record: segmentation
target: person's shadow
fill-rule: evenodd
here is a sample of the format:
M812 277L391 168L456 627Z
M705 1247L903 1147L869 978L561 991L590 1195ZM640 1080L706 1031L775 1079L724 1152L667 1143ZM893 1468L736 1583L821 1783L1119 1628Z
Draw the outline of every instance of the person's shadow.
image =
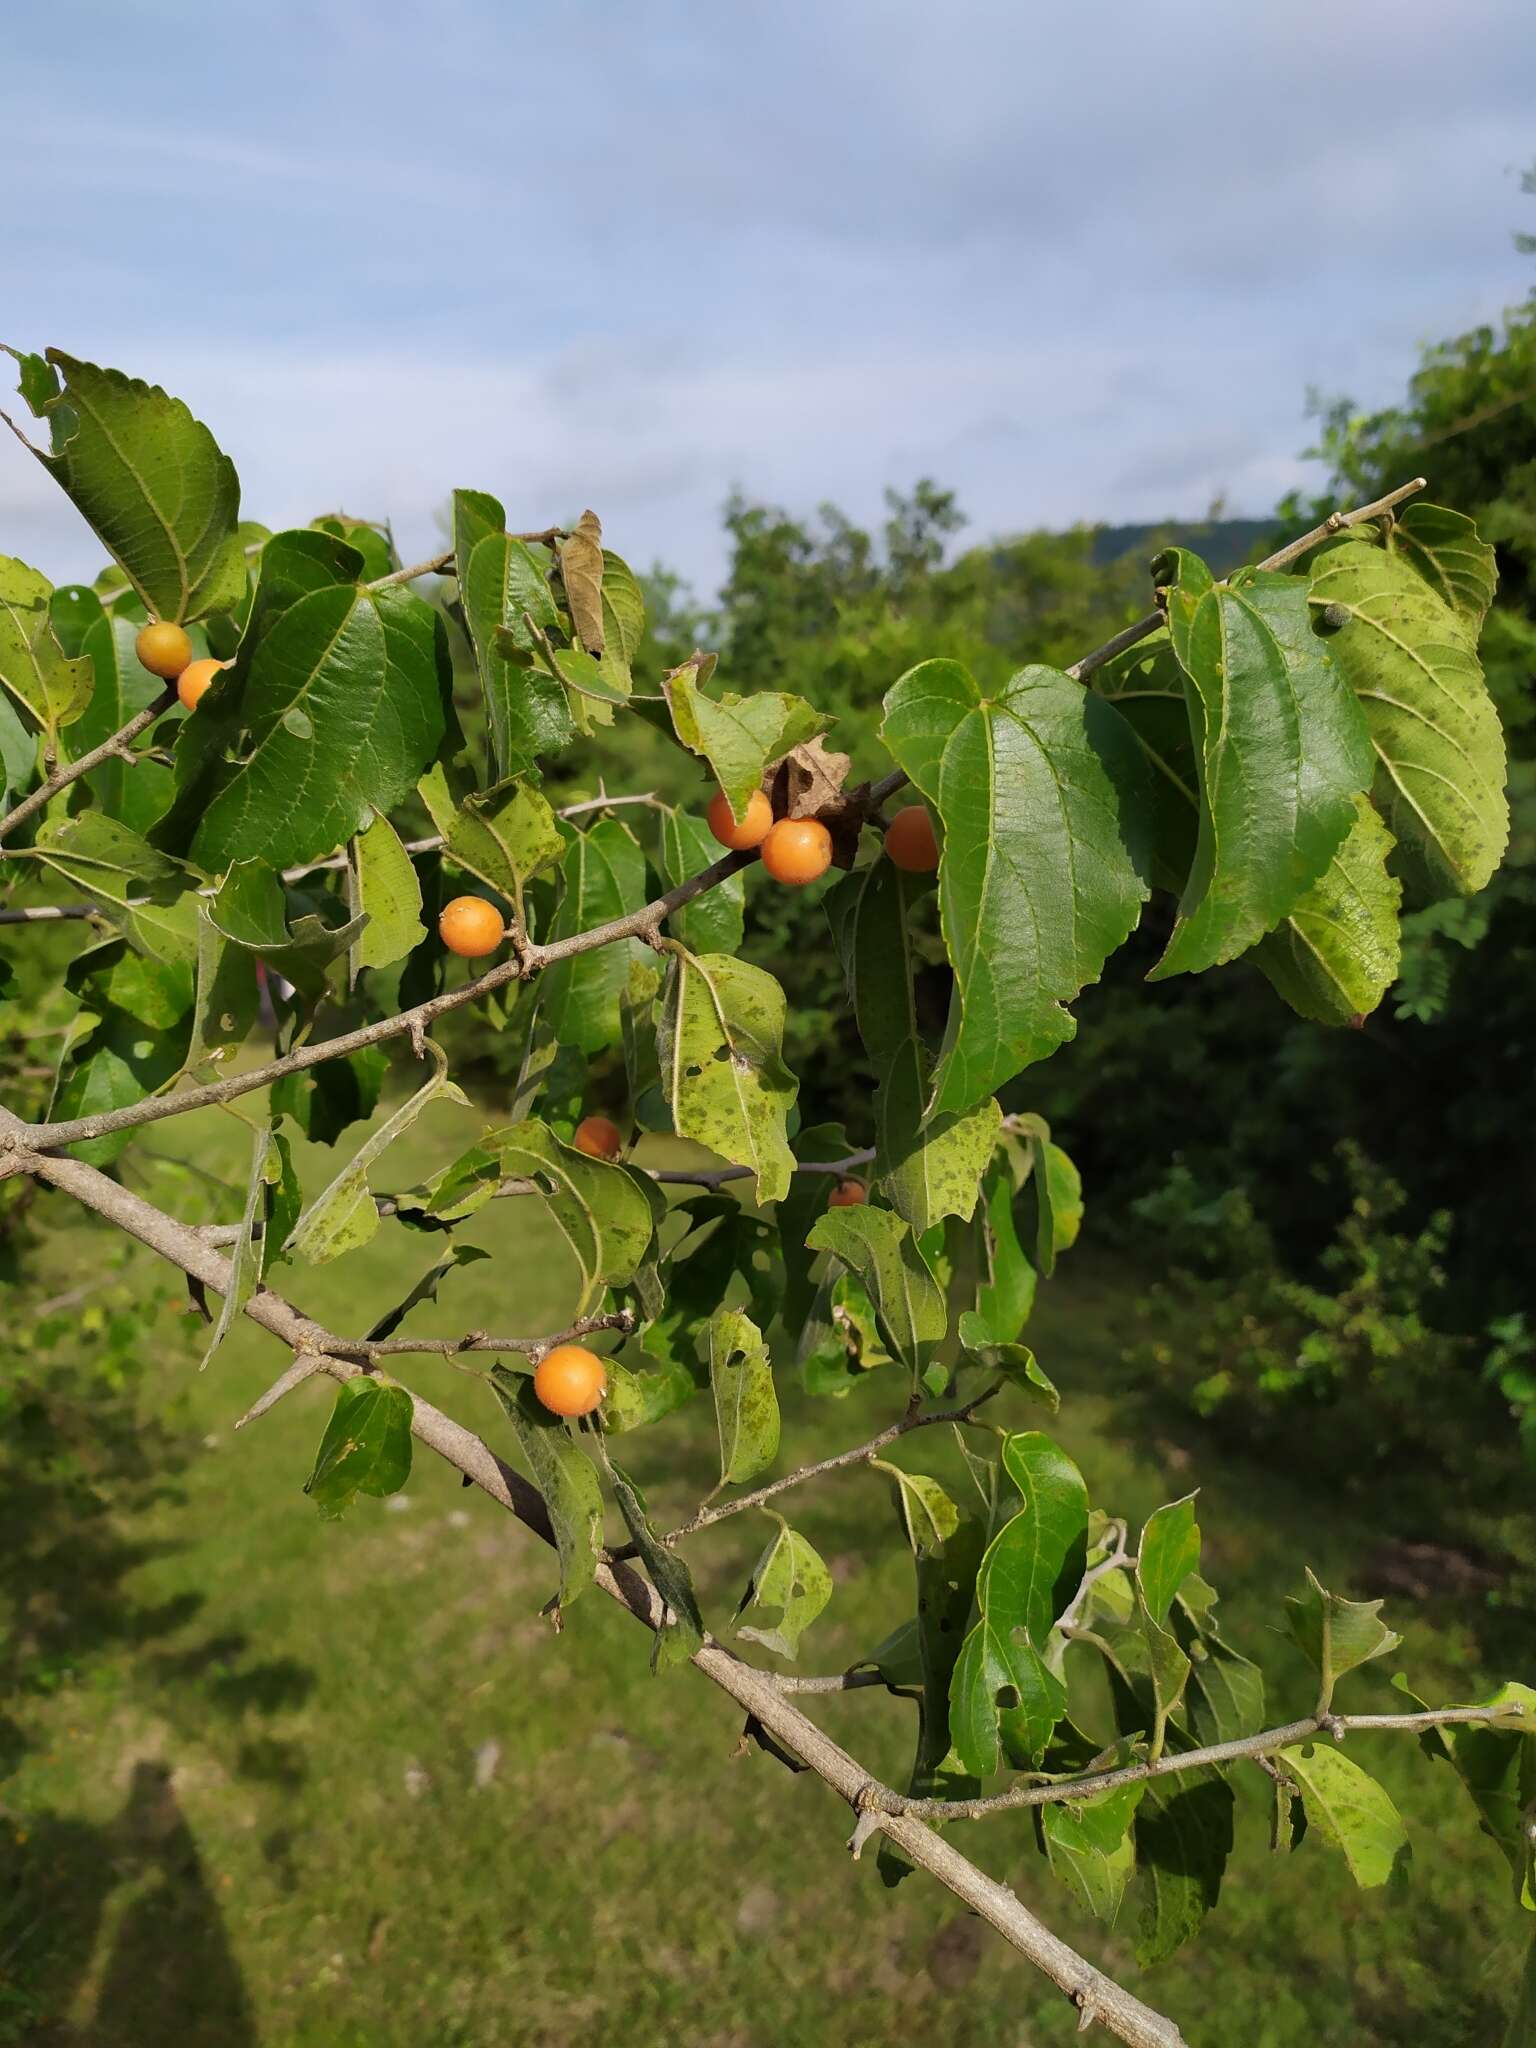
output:
M174 2041L178 2048L258 2048L254 2016L190 1828L175 1796L171 1769L159 1762L138 1763L121 1815L105 1829L62 1817L34 1824L16 1875L22 1918L31 1921L33 1954L25 1971L30 2002L42 2021L37 2048L145 2048ZM97 1975L94 1965L103 1923L120 1887L128 1897L111 1930L111 1953ZM97 1978L92 2017L73 2024L64 2018L89 1978Z

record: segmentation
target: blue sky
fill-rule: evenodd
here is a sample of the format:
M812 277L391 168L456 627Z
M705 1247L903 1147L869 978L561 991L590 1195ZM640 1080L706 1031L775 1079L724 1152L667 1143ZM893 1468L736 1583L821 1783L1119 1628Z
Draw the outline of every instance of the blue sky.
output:
M505 0L13 1L0 15L0 180L6 229L0 339L115 364L184 396L238 462L248 515L284 525L334 507L393 519L407 555L433 548L440 508L455 484L495 490L516 524L540 525L592 503L612 544L642 565L660 556L708 592L724 565L718 510L733 485L805 511L829 497L860 518L878 517L881 490L929 474L958 490L975 538L1034 525L1199 514L1220 494L1233 511L1261 511L1301 479L1309 384L1379 403L1398 394L1421 342L1495 315L1536 282L1510 231L1536 223L1517 176L1536 156L1536 11L1527 0L1296 0L1285 6L1113 0L884 0L715 0ZM7 435L0 447L0 545L62 580L91 572L99 551L45 475Z

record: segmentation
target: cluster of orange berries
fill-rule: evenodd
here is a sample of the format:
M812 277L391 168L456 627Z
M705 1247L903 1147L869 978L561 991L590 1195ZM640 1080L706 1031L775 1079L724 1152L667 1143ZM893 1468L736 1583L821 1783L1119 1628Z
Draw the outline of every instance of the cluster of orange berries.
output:
M797 888L819 879L829 868L833 849L829 830L817 819L773 818L770 801L763 791L752 792L744 818L738 821L723 790L712 799L705 816L710 832L719 843L734 851L758 850L764 868L780 883ZM439 914L439 935L447 949L466 958L483 958L498 949L506 936L502 916L489 901L476 895L453 898ZM931 814L923 805L911 805L897 813L884 834L884 852L897 868L914 873L932 872L938 867L939 851Z
M211 658L194 658L191 640L183 628L173 623L156 621L144 626L136 636L135 649L138 660L147 671L166 681L175 681L179 700L188 711L194 710L218 673L230 664Z

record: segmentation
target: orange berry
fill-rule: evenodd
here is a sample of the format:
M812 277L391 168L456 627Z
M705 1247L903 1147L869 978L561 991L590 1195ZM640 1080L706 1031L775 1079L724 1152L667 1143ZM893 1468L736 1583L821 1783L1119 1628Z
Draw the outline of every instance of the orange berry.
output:
M902 808L891 821L884 838L884 852L899 870L916 873L932 873L939 864L939 850L932 818L926 807L920 804Z
M826 827L816 820L785 818L774 824L761 845L762 864L776 880L790 886L804 886L824 874L831 863L832 841Z
M591 1157L608 1161L617 1161L622 1151L622 1132L613 1121L601 1115L592 1115L585 1118L577 1125L572 1141L575 1149Z
M176 679L192 659L193 649L189 636L181 626L173 623L155 621L139 629L135 642L135 651L140 664L151 673L165 680Z
M867 1200L867 1191L863 1183L855 1179L845 1179L834 1188L828 1198L828 1208L863 1205Z
M181 702L189 712L195 709L215 678L228 664L208 657L190 661L181 671L177 679L177 693Z
M562 1344L554 1347L540 1360L534 1375L534 1392L540 1403L557 1416L574 1417L589 1413L599 1405L606 1391L606 1373L603 1360L590 1350L577 1344Z
M766 838L774 822L770 801L764 792L757 790L749 798L745 818L738 822L734 817L729 800L723 791L718 792L708 807L705 820L713 837L722 845L732 850L748 850L758 847Z
M451 900L440 913L438 929L443 943L451 951L466 958L481 958L493 952L504 942L505 930L502 916L490 902L478 896L462 896Z

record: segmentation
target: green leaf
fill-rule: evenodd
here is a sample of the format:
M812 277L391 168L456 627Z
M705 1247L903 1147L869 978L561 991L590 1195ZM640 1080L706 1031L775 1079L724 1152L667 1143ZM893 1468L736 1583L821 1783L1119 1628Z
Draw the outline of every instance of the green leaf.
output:
M848 969L859 1032L879 1080L874 1103L877 1155L874 1174L886 1198L919 1236L947 1215L971 1218L1001 1122L1001 1110L991 1097L972 1110L923 1118L931 1095L932 1059L918 1029L913 991L912 923L916 904L932 885L929 878L904 873L883 858L850 876L836 894L847 902L840 915L839 942Z
M39 383L26 393L38 416L49 421L53 451L34 450L120 565L153 617L182 622L238 607L246 590L246 565L238 532L239 483L232 463L185 405L158 388L48 349L45 360L65 377L62 393L47 393Z
M1128 1882L1136 1867L1132 1826L1145 1786L1131 1783L1080 1801L1048 1803L1039 1809L1046 1851L1052 1870L1086 1909L1109 1924L1115 1920Z
M376 811L369 826L351 842L352 909L368 920L351 952L352 979L362 970L383 968L404 959L427 934L421 919L422 898L420 882L400 836L384 815Z
M1311 578L1311 604L1325 620L1345 616L1327 640L1334 659L1363 703L1377 759L1376 800L1416 879L1434 895L1474 893L1485 885L1502 857L1508 837L1505 746L1500 722L1476 656L1474 632L1404 560L1365 541L1347 540L1325 551L1317 560Z
M1113 704L1136 739L1149 771L1150 880L1173 895L1181 895L1195 855L1200 804L1199 777L1184 678L1167 632L1161 630L1095 670L1089 688Z
M716 699L700 688L698 665L688 662L662 680L676 735L682 745L708 762L738 821L743 819L752 793L761 787L766 768L793 748L828 729L833 722L796 696L761 691L745 698L728 692Z
M772 1653L792 1660L798 1656L801 1635L826 1607L832 1592L831 1576L819 1554L801 1535L770 1510L778 1529L754 1567L736 1617L751 1609L780 1610L771 1627L737 1627L738 1636L757 1643Z
M1031 1399L1043 1405L1052 1413L1059 1411L1060 1397L1058 1390L1040 1366L1032 1350L1021 1344L994 1344L989 1341L983 1345L978 1362L988 1370L999 1374ZM960 1319L959 1333L962 1343L966 1342L968 1324L974 1333L976 1320L975 1312L966 1312Z
M1035 1271L1019 1244L1013 1213L1013 1185L1006 1170L993 1169L985 1184L985 1205L981 1220L984 1252L983 1276L977 1290L976 1309L962 1312L958 1331L963 1344L976 1351L1014 1344L1033 1307L1037 1281Z
M524 884L560 859L567 845L547 799L539 790L525 784L502 785L483 793L474 793L443 762L434 763L417 787L437 832L444 838L443 856L519 905Z
M1374 528L1387 552L1410 564L1451 610L1460 616L1475 639L1497 590L1497 563L1494 549L1480 539L1475 522L1460 512L1415 499L1381 527Z
M302 1194L292 1158L292 1149L288 1138L274 1126L272 1134L272 1149L267 1161L266 1219L264 1232L260 1242L260 1270L262 1278L284 1257L283 1248L302 1211Z
M542 632L558 626L560 617L547 579L543 551L509 538L501 505L484 494L460 491L454 494L454 534L461 603L485 696L495 772L499 778L528 772L539 756L559 752L577 736L564 685L543 668L527 661L536 644L524 615ZM525 660L510 659L501 650L498 630L506 633Z
M514 1428L535 1483L544 1500L555 1539L560 1569L559 1604L567 1607L593 1582L603 1541L603 1508L597 1473L564 1422L544 1408L534 1395L531 1377L493 1368L492 1387Z
M1201 1772L1191 1777L1147 1781L1135 1821L1134 1837L1137 1865L1143 1883L1143 1903L1138 1925L1136 1956L1143 1968L1164 1960L1198 1932L1205 1914L1216 1904L1227 1859L1233 1846L1234 1794L1216 1772Z
M321 858L408 796L443 741L450 672L441 618L424 600L398 586L377 591L332 584L300 597L279 614L253 649L248 634L236 662L181 727L176 750L176 799L155 840L212 873L221 872L236 860L260 859L277 868Z
M382 1341L392 1336L412 1310L426 1300L436 1302L441 1283L451 1273L468 1264L488 1259L492 1255L479 1246L453 1243L411 1286L405 1295L371 1325L365 1334L369 1342Z
M649 1520L645 1497L636 1483L604 1454L621 1514L646 1570L668 1609L663 1627L652 1639L652 1670L659 1671L687 1661L702 1644L705 1630L691 1574L684 1560L660 1539Z
M502 1177L533 1180L553 1221L569 1245L582 1277L577 1314L588 1313L607 1287L621 1287L633 1280L652 1244L655 1217L646 1191L626 1167L591 1157L561 1142L543 1121L530 1119L487 1132L470 1154L443 1177L430 1205L433 1214L467 1213L452 1200L466 1173L476 1174L476 1160L489 1160L489 1171L478 1168L479 1185L491 1194Z
M300 1132L312 1143L330 1145L353 1123L369 1119L377 1106L389 1059L381 1047L374 1044L354 1054L332 1058L307 1073L289 1073L273 1084L270 1100L273 1113L290 1115Z
M929 661L908 672L888 692L882 737L918 789L938 810L945 831L939 878L942 925L957 984L931 1108L963 1112L1074 1034L1075 1022L1065 1009L1134 928L1147 893L1141 844L1146 772L1135 739L1113 708L1054 669L1027 667L990 698L955 661Z
M1402 886L1387 870L1387 857L1395 842L1367 797L1356 797L1357 819L1321 878L1299 899L1279 928L1262 941L1251 956L1278 992L1298 1014L1326 1024L1350 1025L1373 1012L1397 977L1401 960L1398 918Z
M1410 1853L1403 1821L1384 1788L1337 1748L1318 1742L1280 1752L1281 1766L1300 1783L1310 1824L1344 1855L1352 1876L1362 1889L1381 1885Z
M1334 1683L1347 1672L1398 1647L1402 1639L1380 1620L1381 1600L1355 1603L1325 1590L1308 1567L1304 1594L1286 1597L1290 1634L1321 1674L1323 1702L1330 1700Z
M1370 783L1373 759L1360 706L1310 622L1306 579L1267 572L1244 572L1218 585L1198 557L1176 548L1166 558L1176 569L1167 597L1170 639L1184 674L1201 801L1197 846L1169 944L1149 979L1202 970L1235 958L1272 930L1324 871L1356 818L1354 796Z
M343 917L342 905L329 895L313 899L315 906L290 920L290 904L299 908L307 901L299 891L287 892L279 875L266 863L256 860L235 862L206 906L203 914L212 929L237 946L262 958L271 972L289 981L311 1000L326 991L328 967L358 941L364 929L361 914L343 923L327 922L328 916Z
M1265 1683L1261 1669L1221 1640L1214 1617L1215 1592L1193 1571L1185 1580L1175 1602L1180 1641L1191 1663L1189 1686L1190 1724L1201 1741L1211 1743L1234 1741L1260 1732L1265 1727Z
M944 1296L908 1225L892 1212L863 1205L827 1210L817 1220L805 1240L811 1249L830 1251L850 1269L870 1294L884 1339L909 1370L916 1385L935 1348L947 1333L948 1319Z
M276 1161L272 1159L272 1132L265 1124L253 1133L253 1148L246 1195L237 1238L230 1252L231 1284L222 1299L219 1315L199 1368L205 1370L259 1283L262 1268L261 1249L254 1235L258 1216L264 1221L268 1185L275 1177Z
M138 950L168 963L193 961L197 947L197 899L193 891L193 879L180 864L153 849L130 827L93 811L68 819L49 818L36 832L35 856L92 899Z
M61 1061L49 1111L51 1120L66 1120L131 1106L162 1090L181 1070L189 1037L185 1024L169 1029L161 1022L149 1023L111 1000L104 987L83 990L90 1027L83 1038L72 1041ZM116 1160L136 1134L130 1128L73 1146L71 1154L100 1169ZM152 977L185 990L185 965L146 959L138 964Z
M1036 1259L1039 1271L1048 1278L1054 1271L1056 1255L1077 1242L1083 1211L1080 1175L1070 1157L1051 1140L1049 1126L1042 1117L1030 1114L1017 1118L1014 1125L1029 1147L1030 1177L1037 1203Z
M426 1043L435 1056L435 1071L422 1087L369 1135L352 1159L307 1208L292 1231L284 1249L314 1264L325 1263L370 1241L378 1228L378 1214L367 1179L371 1166L432 1102L443 1099L468 1108L468 1100L447 1075L446 1063L430 1039Z
M304 1491L313 1499L324 1519L339 1519L360 1493L379 1498L401 1491L410 1474L412 1458L411 1425L413 1406L410 1394L398 1385L383 1383L369 1375L361 1375L341 1385Z
M883 1459L874 1458L869 1461L871 1469L887 1473L892 1481L892 1495L909 1545L918 1558L930 1556L953 1536L959 1524L959 1510L936 1480L922 1473L911 1473Z
M604 549L601 591L603 643L600 665L603 678L626 697L632 689L632 662L644 636L645 604L641 585L625 561L612 551Z
M564 892L549 935L553 941L566 938L641 908L647 899L645 857L627 825L611 816L570 837L563 864ZM620 1041L621 1009L633 963L647 957L640 941L629 938L556 961L543 971L542 1008L559 1040L592 1054Z
M691 951L735 954L743 941L745 889L744 876L738 873L669 915L667 922L672 934ZM700 817L680 808L661 811L660 863L663 879L669 890L711 865L723 851Z
M998 1769L999 1749L1019 1769L1034 1765L1066 1708L1066 1691L1043 1657L1055 1622L1077 1590L1084 1568L1088 1514L1086 1489L1075 1465L1042 1433L1009 1436L1003 1447L1002 1466L1021 1496L1020 1510L1000 1528L987 1547L977 1576L978 1619L961 1650L951 1685L951 1738L966 1769L981 1778Z
M710 1380L713 1392L720 1445L721 1485L742 1483L768 1466L777 1454L780 1435L780 1416L770 1364L758 1326L738 1310L719 1309L711 1316L708 1327Z
M55 739L60 729L80 719L90 702L96 676L89 657L68 658L54 634L49 604L53 589L48 580L16 559L0 556L0 682L26 709L49 736Z
M722 954L695 955L682 950L671 957L658 1024L658 1047L663 1089L678 1135L700 1143L727 1161L753 1170L758 1202L777 1202L788 1189L795 1161L786 1137L786 1121L799 1085L782 1063L786 1003L782 986L764 970Z
M1529 1831L1529 1818L1536 1799L1536 1691L1520 1684L1506 1684L1480 1705L1517 1700L1527 1712L1508 1727L1466 1724L1448 1730L1450 1759L1476 1806L1484 1828L1511 1866L1515 1899L1525 1910L1536 1911L1536 1845Z
M1171 1606L1190 1574L1198 1570L1202 1542L1194 1511L1194 1493L1157 1509L1145 1522L1138 1548L1136 1573L1147 1609L1160 1629L1166 1626Z
M1536 1934L1533 1934L1521 1980L1516 2007L1511 2017L1510 2025L1503 2038L1502 2048L1536 2048Z
M96 614L87 619L79 650L92 666L94 686L89 705L69 731L68 748L75 760L91 751L159 697L166 686L142 667L135 654L137 623L131 618L104 612L94 594L84 592ZM171 798L172 776L166 765L142 757L130 764L114 755L80 779L98 808L143 833L155 823Z

